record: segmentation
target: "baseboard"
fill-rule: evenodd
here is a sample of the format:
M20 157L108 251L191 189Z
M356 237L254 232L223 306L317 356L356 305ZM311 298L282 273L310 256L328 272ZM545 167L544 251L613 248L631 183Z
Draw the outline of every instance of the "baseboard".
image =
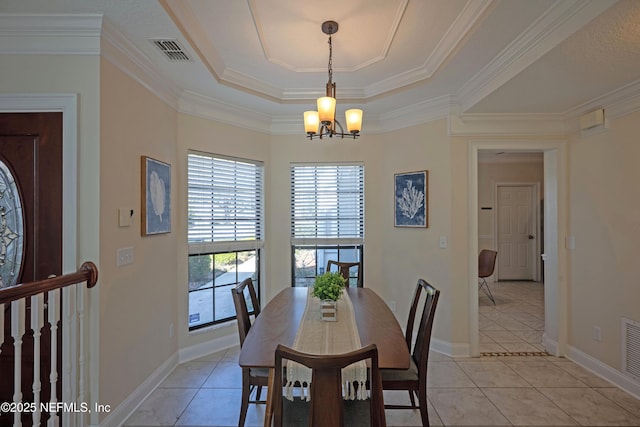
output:
M468 343L452 343L435 338L431 338L430 345L430 349L434 351L438 352L451 357L469 357L470 353L470 348Z
M542 339L542 344L547 352L551 355L558 356L560 356L558 342L549 338L546 334L547 333L544 333Z
M238 334L236 333L220 337L201 343L180 349L178 353L178 357L179 363L185 363L208 355L212 353L230 348L239 345L239 341Z
M100 427L117 427L121 426L158 386L174 369L178 364L178 353L175 353L170 357L160 366L132 393L119 405L109 413L107 417L100 423Z
M635 398L640 399L640 382L637 381L625 375L621 372L605 364L599 360L573 347L570 346L568 358L586 369L610 382L621 389L634 396Z

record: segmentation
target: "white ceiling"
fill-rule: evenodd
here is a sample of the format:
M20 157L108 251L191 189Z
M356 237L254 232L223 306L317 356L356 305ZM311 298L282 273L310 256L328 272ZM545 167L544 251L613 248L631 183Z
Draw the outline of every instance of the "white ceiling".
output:
M323 20L337 20L340 29L333 37L333 80L337 84L338 112L357 106L365 111L364 125L412 113L425 118L453 110L459 113L532 114L567 114L619 89L640 84L640 0L325 0L318 2L275 0L0 0L0 14L103 14L103 35L110 40L126 40L129 56L138 55L181 98L208 100L272 121L301 120L303 111L314 108L315 98L323 94L327 79L328 37L320 31ZM171 62L149 41L153 39L176 39L193 60L185 62Z

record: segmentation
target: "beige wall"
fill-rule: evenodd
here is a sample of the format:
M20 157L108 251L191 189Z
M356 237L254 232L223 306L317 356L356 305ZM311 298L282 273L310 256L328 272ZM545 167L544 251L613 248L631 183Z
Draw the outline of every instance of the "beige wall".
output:
M571 280L569 288L570 314L569 337L571 346L617 369L621 368L621 318L626 317L640 322L640 264L637 259L640 252L640 199L638 195L640 147L637 136L640 132L640 113L635 113L612 121L609 131L593 136L573 139L570 145L570 223L569 234L575 236L575 250L568 252L571 269ZM592 340L593 326L601 327L602 342Z
M101 64L100 185L100 244L101 250L100 287L100 401L113 405L118 405L164 362L178 351L177 333L169 337L170 325L177 326L177 309L175 301L179 286L176 279L177 259L177 243L182 236L176 229L179 208L177 187L179 174L176 149L177 129L177 113L138 83L104 59ZM141 237L141 159L143 155L171 164L171 199L172 233ZM134 247L134 263L121 267L116 266L116 250L125 247ZM118 208L134 209L133 222L130 227L118 227Z

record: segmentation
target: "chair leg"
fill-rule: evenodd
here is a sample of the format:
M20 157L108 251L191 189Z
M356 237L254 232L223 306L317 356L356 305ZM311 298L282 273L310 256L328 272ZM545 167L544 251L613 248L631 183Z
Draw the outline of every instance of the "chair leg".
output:
M255 400L258 401L260 401L260 397L262 389L262 386L257 386L256 389L256 396Z
M428 414L427 396L426 391L421 391L423 392L417 392L419 402L421 418L423 427L428 427L430 426Z
M409 394L410 401L411 403L411 407L416 408L417 408L416 403L415 405L414 392L413 390L408 390Z
M483 277L481 281L479 284L479 288L480 290L481 288L493 303L495 307L496 303L496 302L486 281Z
M248 408L250 393L251 391L249 383L249 369L242 369L242 387L241 406L238 424L238 427L244 427L247 412Z

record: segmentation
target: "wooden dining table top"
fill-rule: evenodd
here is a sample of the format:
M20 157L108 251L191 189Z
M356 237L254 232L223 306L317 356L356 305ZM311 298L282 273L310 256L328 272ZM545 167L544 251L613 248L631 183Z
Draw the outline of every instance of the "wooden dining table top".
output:
M275 364L275 348L279 343L292 347L304 312L308 295L308 287L291 287L281 291L263 308L249 330L242 347L239 358L239 365L243 367L254 367L273 368ZM371 288L345 288L353 306L355 319L362 346L377 344L380 369L408 369L410 357L403 332L397 320L385 302Z

